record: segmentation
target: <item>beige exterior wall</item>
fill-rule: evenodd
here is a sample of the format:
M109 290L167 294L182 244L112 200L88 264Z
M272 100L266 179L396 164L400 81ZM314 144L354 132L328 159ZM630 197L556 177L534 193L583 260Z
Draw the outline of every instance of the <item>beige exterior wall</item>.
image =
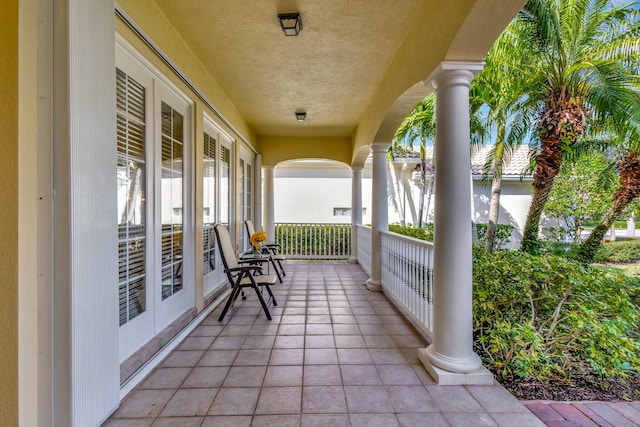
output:
M263 165L269 165L274 166L283 161L308 158L335 160L350 165L351 163L350 142L350 138L328 138L316 137L312 138L290 137L260 137L258 140L258 147L263 157L262 159Z
M0 161L0 180L3 184L3 190L0 194L0 221L3 237L0 241L0 273L3 283L0 287L0 301L2 305L0 312L0 358L2 362L0 388L0 418L4 424L18 426L18 291L19 287L18 260L19 243L18 236L19 200L18 187L19 166L19 130L18 126L19 94L18 85L19 81L18 16L19 2L14 0L3 4L0 15L3 24L0 28L0 59L3 69L0 75L0 114L3 139Z
M18 397L19 401L19 425L24 426L37 425L41 414L34 409L34 402L38 402L40 389L39 344L38 322L42 312L38 310L40 268L34 268L38 263L38 217L39 203L44 203L38 199L38 128L35 124L35 119L38 115L38 65L37 0L20 0L19 15L19 102L18 134L19 148L18 156L19 200L19 220L18 231L19 239L18 258L19 286L18 290L19 326L18 351L19 365Z

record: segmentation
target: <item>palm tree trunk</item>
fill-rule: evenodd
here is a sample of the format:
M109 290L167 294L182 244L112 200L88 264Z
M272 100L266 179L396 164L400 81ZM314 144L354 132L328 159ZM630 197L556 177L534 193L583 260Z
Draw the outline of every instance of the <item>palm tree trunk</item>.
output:
M603 216L587 239L581 244L578 252L581 261L585 263L591 263L597 250L601 243L604 236L613 223L619 216L629 205L635 199L640 196L640 162L636 154L631 152L626 154L618 165L620 187L615 192L612 205L609 209Z
M404 198L408 207L405 211L406 213L408 210L408 216L410 216L411 222L413 225L417 224L417 216L415 202L414 198L414 194L412 190L412 185L410 179L412 176L412 171L404 168L403 169L401 176L402 185Z
M496 139L496 143L491 171L492 175L492 179L491 196L488 217L487 229L485 238L487 251L492 252L495 240L495 236L499 215L500 200L502 181L502 176L503 164L505 160L504 156L505 146L505 137L506 129L502 122L499 123Z
M524 229L521 245L521 250L528 253L534 254L538 252L539 248L538 235L540 220L542 213L550 192L553 185L553 179L548 179L541 188L536 188L534 193ZM558 171L553 176L555 177Z
M521 250L534 254L539 250L538 234L540 219L555 178L559 171L562 163L565 151L575 143L582 134L586 125L585 112L580 104L572 101L566 87L565 85L549 95L546 101L546 106L541 113L541 121L539 126L541 145L540 151L536 158L536 166L533 178L533 186L535 191L530 209L528 214L521 245Z
M488 221L486 235L486 248L491 253L494 247L495 237L499 214L500 201L502 178L501 176L494 178L492 182L490 203L488 217Z
M592 262L596 252L599 247L606 232L610 229L611 225L628 204L622 203L614 199L614 203L603 216L600 221L592 231L587 239L583 241L578 250L579 258L583 263L588 264Z
M431 200L433 195L434 181L434 175L432 172L429 177L429 185L427 189L425 197L426 201L425 214L426 212L425 221L428 223L431 204Z
M403 227L406 225L404 212L403 207L399 200L400 191L394 162L392 160L388 160L387 164L388 168L388 172L390 179L388 183L389 197L399 217L400 223Z
M418 227L422 228L424 225L423 220L424 212L424 208L426 180L426 159L421 157L421 172L420 189L419 202L418 223Z

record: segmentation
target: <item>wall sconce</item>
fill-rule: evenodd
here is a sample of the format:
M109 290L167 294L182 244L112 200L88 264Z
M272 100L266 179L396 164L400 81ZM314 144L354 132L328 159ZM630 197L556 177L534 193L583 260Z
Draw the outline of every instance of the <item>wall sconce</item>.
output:
M304 122L306 119L307 112L296 112L295 114L297 122Z
M282 30L286 36L297 36L302 29L302 25L301 20L299 13L289 13L287 14L278 14L278 17L280 24Z

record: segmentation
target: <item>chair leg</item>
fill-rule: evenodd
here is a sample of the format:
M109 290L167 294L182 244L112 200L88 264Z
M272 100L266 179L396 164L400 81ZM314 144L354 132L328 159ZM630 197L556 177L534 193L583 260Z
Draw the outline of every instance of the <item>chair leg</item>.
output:
M269 311L265 301L258 287L255 283L252 283L252 287L253 287L259 300L265 314L268 320L272 320L272 318ZM268 293L271 293L270 289Z
M272 300L274 306L277 306L277 302L274 295L271 290L269 285L265 285L264 288L265 286L267 290L269 295L270 295L270 299Z
M277 262L282 273L282 275L286 277L286 273L284 269L280 260L277 260Z
M282 280L281 272L282 268L280 266L280 270L276 264L276 259L275 261L272 257L270 260L270 261L273 266L278 278L279 282L282 283L283 283L283 278ZM279 259L278 261L277 259L278 264L280 263Z
M240 287L234 287L231 294L228 299L223 310L218 319L218 321L222 321L227 312L240 293Z

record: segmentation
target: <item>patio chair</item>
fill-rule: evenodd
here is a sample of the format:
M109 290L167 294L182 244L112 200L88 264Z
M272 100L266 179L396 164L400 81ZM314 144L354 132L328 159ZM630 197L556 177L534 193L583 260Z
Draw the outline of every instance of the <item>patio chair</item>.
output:
M238 261L227 228L218 223L214 228L225 272L232 289L232 291L217 321L222 321L227 312L241 293L246 288L252 288L254 289L266 316L268 320L272 320L267 304L270 300L277 307L277 302L270 288L270 286L275 284L277 279L276 275L263 274L259 259L253 259L249 261ZM269 295L269 300L265 302L262 292L260 288L266 289ZM268 262L268 257L265 257L261 262Z
M280 283L283 283L282 277L287 275L282 264L286 259L286 255L280 254L281 245L274 243L269 244L263 244L263 252L270 254L270 260L278 276ZM255 233L255 229L253 224L251 220L245 220L245 226L247 233L248 239Z

